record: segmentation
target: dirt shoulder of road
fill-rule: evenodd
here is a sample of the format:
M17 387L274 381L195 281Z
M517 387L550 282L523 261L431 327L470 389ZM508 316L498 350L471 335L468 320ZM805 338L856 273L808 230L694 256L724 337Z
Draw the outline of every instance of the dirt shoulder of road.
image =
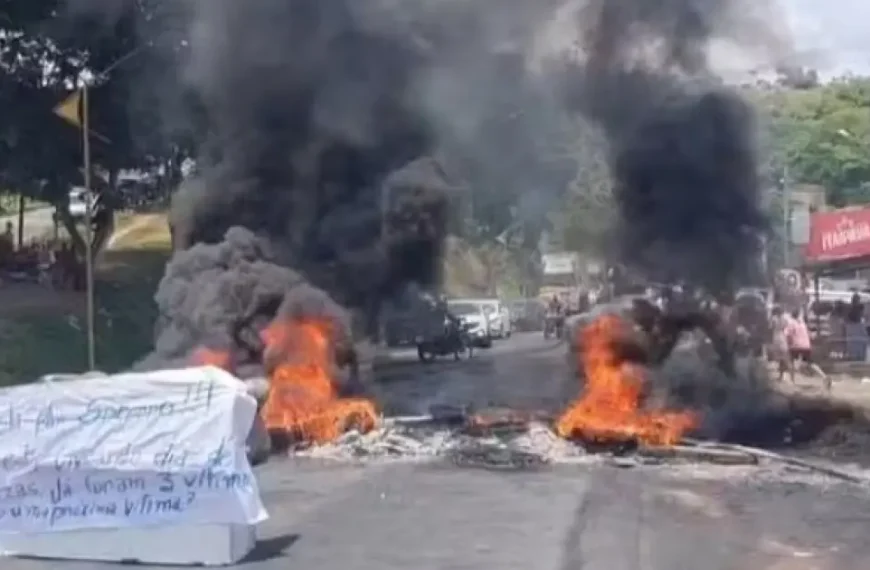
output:
M785 395L792 397L800 397L827 400L835 404L852 406L866 414L870 421L870 381L866 382L861 379L847 376L834 376L834 381L830 393L826 390L821 379L811 376L799 375L794 385L787 379L774 384L774 388Z

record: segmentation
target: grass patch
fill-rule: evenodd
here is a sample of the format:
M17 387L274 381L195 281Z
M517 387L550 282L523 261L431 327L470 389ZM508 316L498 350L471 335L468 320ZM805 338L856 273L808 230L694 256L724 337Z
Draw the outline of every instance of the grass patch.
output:
M100 255L95 284L96 313L95 318L96 356L98 370L112 373L124 370L151 350L153 343L153 328L157 313L153 297L170 253L168 230L159 230L161 217L165 228L165 216L149 214L147 218L134 216L120 224L119 230L133 228ZM83 311L84 299L65 308L54 306L43 311L30 310L5 318L0 314L0 386L32 381L48 373L72 373L85 371L87 364L86 318Z
M0 216L9 216L18 214L19 205L19 196L16 194L1 193L0 196ZM29 198L25 198L24 207L25 212L50 206L50 203L40 201Z
M100 369L109 372L123 370L150 351L153 346L154 328L157 312L153 297L160 280L170 253L168 249L151 249L147 250L117 250L106 253L105 262L107 266L98 280L95 289L98 311L96 320L97 362Z
M115 238L112 240L110 249L115 250L171 250L171 240L167 217L165 213L121 215L116 220Z

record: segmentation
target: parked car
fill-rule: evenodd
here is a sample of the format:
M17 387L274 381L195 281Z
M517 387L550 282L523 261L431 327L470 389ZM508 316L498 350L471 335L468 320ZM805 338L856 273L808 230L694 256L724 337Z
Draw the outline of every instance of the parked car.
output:
M488 319L489 334L494 338L508 338L512 335L511 315L506 305L496 298L483 298L479 299L467 299L480 305Z
M492 338L489 325L488 318L480 304L472 301L459 299L448 301L448 309L452 315L460 319L469 326L468 333L474 346L489 348L492 344Z

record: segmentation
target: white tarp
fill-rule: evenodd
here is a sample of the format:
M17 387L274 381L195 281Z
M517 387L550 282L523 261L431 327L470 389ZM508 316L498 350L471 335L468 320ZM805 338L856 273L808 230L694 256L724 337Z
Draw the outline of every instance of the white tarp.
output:
M103 527L130 527L169 523L254 524L267 518L245 450L245 440L256 414L256 401L247 394L243 383L225 371L211 367L204 367L38 383L0 390L0 532L42 532Z

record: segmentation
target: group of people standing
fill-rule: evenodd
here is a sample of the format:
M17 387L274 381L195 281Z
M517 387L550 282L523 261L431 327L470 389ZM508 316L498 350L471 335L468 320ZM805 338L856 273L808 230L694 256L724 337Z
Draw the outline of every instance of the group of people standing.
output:
M852 361L863 361L867 360L868 334L864 305L856 292L848 304L841 301L835 303L829 318L830 330L832 341L832 351L845 360Z
M7 277L14 282L34 282L61 290L83 291L85 287L85 270L81 256L77 254L71 242L55 240L34 240L26 244L17 243L13 223L7 222L5 232L0 233L0 285Z

